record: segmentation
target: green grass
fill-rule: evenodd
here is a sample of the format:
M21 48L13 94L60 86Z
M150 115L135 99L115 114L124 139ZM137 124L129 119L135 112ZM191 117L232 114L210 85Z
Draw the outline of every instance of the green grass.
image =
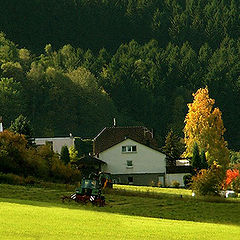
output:
M6 185L2 184L0 187L0 239L117 239L177 239L181 240L190 239L235 240L240 239L240 200L231 201L225 200L218 202L211 201L209 202L205 199L197 199L190 197L191 192L183 189L163 189L142 187L124 186L116 186L113 192L105 194L107 201L107 206L100 208L89 205L84 206L74 203L76 202L62 204L60 200L61 195L70 194L69 189L61 188L56 189L16 186Z
M123 185L114 185L115 190L116 189L119 189L129 191L139 192L144 193L150 193L159 194L163 193L167 194L180 195L191 196L192 193L191 190L189 190L181 188L161 188L155 187L141 186Z

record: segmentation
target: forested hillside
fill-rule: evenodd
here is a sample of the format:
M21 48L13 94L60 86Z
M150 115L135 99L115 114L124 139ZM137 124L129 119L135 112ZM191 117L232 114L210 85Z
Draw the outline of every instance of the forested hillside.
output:
M208 86L211 97L216 100L216 106L222 110L224 124L227 130L225 137L232 149L240 150L240 104L240 38L240 2L235 0L166 0L162 1L146 0L54 0L10 1L2 0L0 8L0 31L5 32L0 37L0 107L6 126L21 113L28 117L33 124L35 135L42 136L65 135L71 132L75 135L86 137L93 137L102 127L112 125L112 120L115 116L119 125L141 124L153 129L161 145L170 127L181 137L188 103L192 101L192 95L198 88Z

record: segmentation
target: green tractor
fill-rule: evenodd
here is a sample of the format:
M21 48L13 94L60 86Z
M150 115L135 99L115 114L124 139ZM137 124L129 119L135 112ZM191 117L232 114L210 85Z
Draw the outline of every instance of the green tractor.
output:
M100 206L104 206L105 204L105 198L102 194L102 189L106 187L108 187L112 188L112 184L111 175L108 173L102 173L96 174L92 173L94 174L90 174L88 178L83 178L81 182L81 187L77 188L75 193L73 193L70 197L68 196L61 197L63 202L67 199L69 200L73 200L77 202L85 204L89 202L90 202L94 205Z

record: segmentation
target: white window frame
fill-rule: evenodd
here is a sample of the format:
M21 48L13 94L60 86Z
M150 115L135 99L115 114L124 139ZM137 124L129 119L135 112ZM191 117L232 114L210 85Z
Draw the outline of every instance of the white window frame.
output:
M137 146L135 145L124 145L126 146L122 146L122 153L136 153L137 152ZM134 152L133 148L135 148L136 149Z
M131 160L126 160L126 166L127 164L126 168L130 169L133 168L133 161Z

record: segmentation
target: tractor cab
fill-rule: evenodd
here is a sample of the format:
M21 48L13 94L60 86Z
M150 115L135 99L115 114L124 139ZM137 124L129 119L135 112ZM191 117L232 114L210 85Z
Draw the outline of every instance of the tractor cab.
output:
M100 196L101 194L101 189L108 188L112 188L112 182L111 175L108 173L100 172L102 173L96 174L94 173L90 174L88 178L87 179L83 178L81 183L81 187L77 188L76 190L76 194L79 195L84 196L82 195L91 196Z
M100 194L101 192L101 188L98 180L94 179L83 179L81 185L81 187L76 189L76 194L83 195L91 196L91 195L95 196Z

